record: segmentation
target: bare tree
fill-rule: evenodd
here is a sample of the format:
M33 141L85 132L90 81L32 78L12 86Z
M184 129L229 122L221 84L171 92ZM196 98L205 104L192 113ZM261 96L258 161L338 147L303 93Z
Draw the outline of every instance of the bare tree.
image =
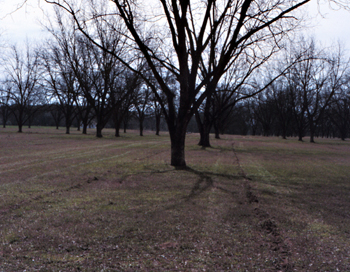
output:
M294 100L295 101L298 96L298 104L295 108L300 108L300 121L303 122L302 119L305 113L308 122L310 137L310 142L314 142L314 139L316 128L332 98L340 89L343 82L344 76L348 68L348 62L344 63L342 53L339 47L337 52L328 53L318 49L313 40L308 41L302 40L298 45L297 54L301 51L304 56L304 60L294 65L290 72L293 80L293 90L298 93Z
M253 1L249 0L237 1L228 0L224 1L193 1L159 0L159 9L156 2L152 10L138 2L125 0L121 1L113 0L117 11L113 13L97 14L93 12L97 9L82 12L85 6L75 7L67 1L55 1L47 0L47 2L55 4L69 12L75 19L77 26L84 34L103 48L88 31L90 19L103 16L108 24L108 17L120 16L128 30L129 42L131 47L136 47L142 53L154 75L160 88L167 98L166 104L162 104L163 115L167 122L171 141L171 165L176 166L186 166L184 150L187 125L195 112L202 103L216 88L222 77L233 64L244 49L249 48L244 52L253 58L263 59L274 50L277 42L290 30L294 28L294 24L297 20L293 12L310 0L292 1ZM165 70L169 71L176 77L178 84L178 90L170 89L164 79ZM153 86L152 90L156 93L157 87ZM144 32L150 30L150 35ZM132 69L132 65L127 65Z
M115 82L114 91L115 89L114 95L111 97L113 105L114 105L113 120L115 128L115 136L120 138L120 129L121 123L126 121L126 117L127 119L130 114L129 113L130 108L134 101L134 93L137 93L140 88L142 84L141 78L139 73L125 70L123 72ZM143 66L141 62L137 69L143 70Z
M77 94L79 87L73 71L68 60L67 61L66 56L62 50L58 47L53 44L42 54L43 65L45 69L46 73L45 81L48 92L52 95L53 99L57 101L60 106L60 110L63 114L65 119L66 130L66 134L70 134L70 128L77 114L75 107L75 98Z
M39 70L40 66L38 53L32 49L27 44L23 55L16 46L12 46L10 54L6 60L5 66L6 82L9 87L7 90L12 102L13 113L17 122L18 128L18 132L22 132L22 127L39 108L34 106L39 104L43 101L41 95L39 87L40 72Z
M151 92L150 88L143 84L138 89L138 90L134 92L133 97L133 106L135 109L135 115L139 122L139 135L143 137L143 126L144 120L147 115L149 115L150 107L150 100Z
M283 139L286 139L289 128L292 122L292 117L293 117L292 113L291 98L288 86L286 85L284 81L281 80L271 86L272 90L272 97L274 105L276 116L277 125L279 132L280 132Z
M51 103L48 108L52 117L54 121L54 123L56 127L56 129L59 129L60 124L62 119L64 118L63 113L61 109L61 105L60 104L56 102L57 103Z

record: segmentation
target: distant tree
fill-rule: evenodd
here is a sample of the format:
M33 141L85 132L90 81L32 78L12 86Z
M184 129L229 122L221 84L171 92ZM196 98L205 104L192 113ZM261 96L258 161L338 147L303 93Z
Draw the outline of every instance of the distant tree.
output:
M18 132L22 132L22 127L40 107L35 107L43 102L42 95L40 88L39 82L41 74L40 73L40 65L38 52L30 48L28 44L23 51L15 46L11 46L10 53L5 62L5 67L6 83L8 86L7 91L11 101L13 113L17 122L18 128ZM20 53L24 51L24 54Z
M8 120L11 113L11 109L10 107L11 99L10 101L11 95L11 85L5 84L6 83L2 84L0 91L0 111L2 118L2 122L3 128L6 128L6 125Z
M160 134L160 126L162 113L161 106L154 94L152 94L151 97L151 105L155 119L155 125L156 131L155 135L159 136Z
M234 112L234 109L237 102L237 98L231 90L221 89L213 94L212 111L212 117L214 130L216 139L220 139L220 134L224 134L225 129L228 125L230 119L235 117L233 116Z
M75 105L78 113L79 119L83 127L82 134L87 134L87 129L89 125L95 117L95 116L92 111L92 106L90 105L82 94L81 89L79 89L79 91L77 95L75 97Z
M304 122L303 118L307 118L310 136L310 142L314 142L314 137L318 124L321 119L333 96L340 90L343 80L348 68L348 62L344 63L342 53L339 47L337 52L327 53L317 48L313 40L307 41L301 40L295 52L304 56L303 61L296 64L292 67L290 71L293 82L291 90L297 93L293 100L298 103L297 108L301 109L300 112L300 122ZM293 110L297 110L295 106Z
M329 118L335 126L339 133L339 137L344 140L349 137L350 129L350 78L348 77L345 81L342 86L341 91L333 96L330 105L327 110L328 114L327 114Z
M129 110L134 101L134 93L137 93L141 86L142 81L139 73L126 70L124 70L115 83L114 90L115 90L114 94L111 98L111 102L114 106L113 116L113 120L115 129L115 136L120 138L120 129L121 125L125 120L125 118L130 117ZM142 62L137 69L142 70L143 68Z
M133 103L132 103L135 110L135 115L139 122L139 135L143 137L143 128L144 130L143 124L146 116L150 114L150 105L151 91L149 87L148 87L144 84L142 84L133 94L133 100L132 98Z
M52 103L51 105L50 103L49 110L51 115L54 121L57 130L58 129L59 129L60 124L62 119L63 119L63 113L61 109L61 105L58 103Z
M77 113L75 106L75 98L77 94L79 87L75 76L65 52L61 50L57 45L51 44L47 49L42 55L42 62L45 69L46 74L45 79L45 86L52 97L52 101L57 101L60 106L60 112L64 115L66 130L66 134L70 134L70 128L73 122L76 117Z
M286 81L282 78L271 84L267 89L268 94L269 92L269 97L271 109L274 115L275 135L281 135L283 139L287 139L287 133L290 132L290 128L292 123L293 116L292 112L292 108L291 97L289 87Z

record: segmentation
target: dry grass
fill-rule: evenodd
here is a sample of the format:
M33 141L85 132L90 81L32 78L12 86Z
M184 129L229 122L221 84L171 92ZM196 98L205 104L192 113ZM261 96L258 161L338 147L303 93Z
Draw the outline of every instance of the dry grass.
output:
M275 138L223 136L221 140L212 140L213 148L203 149L197 146L198 135L188 135L186 150L187 170L175 170L170 165L170 152L168 135L157 137L150 132L140 138L136 132L130 132L117 139L113 138L113 131L106 130L104 139L96 139L92 133L86 136L74 131L71 135L64 135L63 131L45 128L31 129L20 135L11 129L0 129L0 271L287 271L350 271L350 244L349 240L350 208L350 143L336 140L319 140L317 144L300 143L293 139L285 141Z

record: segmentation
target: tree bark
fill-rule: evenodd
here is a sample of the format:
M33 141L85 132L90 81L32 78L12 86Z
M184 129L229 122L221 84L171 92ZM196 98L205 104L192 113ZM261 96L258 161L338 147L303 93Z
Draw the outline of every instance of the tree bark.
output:
M185 133L180 132L176 132L176 136L171 136L171 165L177 167L186 167L185 156Z
M96 137L100 138L104 137L102 135L102 131L103 127L100 122L98 124L97 122L96 129Z
M88 124L85 122L83 122L83 129L82 134L87 134L87 130Z
M204 117L204 121L202 123L202 121L198 112L198 110L195 115L199 132L200 134L200 139L198 143L199 146L206 147L211 147L210 142L210 131L211 127L206 117Z
M24 126L20 123L19 125L18 123L18 133L22 133L22 126Z
M193 113L189 110L180 109L177 118L167 120L171 143L171 165L177 168L181 169L186 167L185 156L185 141L187 128L188 124L191 119Z

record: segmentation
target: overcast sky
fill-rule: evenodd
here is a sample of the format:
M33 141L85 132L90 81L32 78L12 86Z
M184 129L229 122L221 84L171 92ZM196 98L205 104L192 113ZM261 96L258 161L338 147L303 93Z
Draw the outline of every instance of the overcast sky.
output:
M38 22L40 20L46 19L38 5L46 9L49 5L42 1L35 0L29 1L31 5L27 4L16 12L12 12L16 9L16 3L20 3L22 0L0 0L0 4L1 8L0 13L0 27L1 39L9 42L10 43L21 43L28 39L31 41L35 40L39 40L46 36L47 36ZM311 22L315 27L307 30L307 33L313 35L325 45L329 45L338 41L338 40L343 42L346 48L350 50L350 12L343 10L335 10L328 7L328 2L321 4L320 11L324 18L318 14L317 0L312 0L305 9L310 16L315 18Z

